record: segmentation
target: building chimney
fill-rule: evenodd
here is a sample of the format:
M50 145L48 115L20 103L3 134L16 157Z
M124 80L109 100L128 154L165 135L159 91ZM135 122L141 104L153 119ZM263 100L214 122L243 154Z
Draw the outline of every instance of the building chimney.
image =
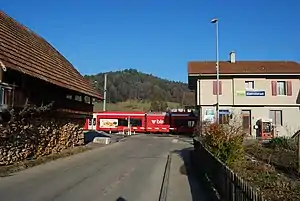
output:
M236 58L235 53L233 50L232 53L231 51L229 57L230 55L230 63L235 63L236 62Z

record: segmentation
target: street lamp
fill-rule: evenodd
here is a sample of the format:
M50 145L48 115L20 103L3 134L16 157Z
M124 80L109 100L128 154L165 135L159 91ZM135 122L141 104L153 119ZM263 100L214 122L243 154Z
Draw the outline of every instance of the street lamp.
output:
M211 20L211 24L212 23L216 25L216 69L217 85L217 97L216 112L217 118L216 116L217 120L216 118L217 121L217 124L219 124L219 33L218 20L219 19L215 18Z

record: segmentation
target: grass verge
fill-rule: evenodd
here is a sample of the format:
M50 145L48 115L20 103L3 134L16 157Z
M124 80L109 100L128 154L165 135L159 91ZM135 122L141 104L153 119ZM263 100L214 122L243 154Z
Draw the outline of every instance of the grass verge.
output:
M130 100L129 100L128 101L120 102L114 104L112 103L107 103L106 106L106 110L109 111L148 111L150 108L151 102L149 101ZM180 108L180 104L179 103L171 102L167 102L169 109L173 109ZM103 109L103 103L95 103L94 106L94 111L102 111Z
M0 177L4 177L9 176L13 173L24 170L28 168L32 167L49 162L60 158L64 158L69 156L87 151L93 149L92 147L86 146L79 146L77 147L76 147L64 150L63 151L58 153L52 154L34 159L30 160L26 160L18 163L6 166L0 166Z
M300 183L299 176L295 174L295 152L286 149L280 148L270 148L267 146L258 143L245 146L245 159L240 163L235 165L233 168L234 171L253 186L257 188L264 196L267 200L278 201L296 201L300 200Z

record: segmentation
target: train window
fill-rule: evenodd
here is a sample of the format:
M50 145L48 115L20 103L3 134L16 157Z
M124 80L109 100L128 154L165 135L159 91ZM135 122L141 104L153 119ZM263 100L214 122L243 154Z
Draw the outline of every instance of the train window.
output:
M142 120L140 119L130 119L131 126L142 126Z
M128 121L125 119L118 119L118 126L128 126Z
M93 118L93 126L97 125L96 124L96 118Z
M92 119L88 119L89 125L90 127L92 124Z
M187 120L178 119L174 120L174 122L175 126L179 127L184 126L186 126L184 127L188 126L188 121Z

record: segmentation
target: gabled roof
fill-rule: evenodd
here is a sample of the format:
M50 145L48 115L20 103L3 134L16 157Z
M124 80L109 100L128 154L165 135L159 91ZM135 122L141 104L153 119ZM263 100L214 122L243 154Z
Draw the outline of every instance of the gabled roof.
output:
M76 70L70 62L65 58L52 46L44 39L39 36L0 10L0 60L6 67L20 72L43 80L61 87L100 99L102 98L101 96L80 73Z
M223 61L219 63L220 74L300 74L300 63L289 61L237 61L233 63ZM194 61L188 63L188 74L216 74L216 61L202 62L198 62Z

